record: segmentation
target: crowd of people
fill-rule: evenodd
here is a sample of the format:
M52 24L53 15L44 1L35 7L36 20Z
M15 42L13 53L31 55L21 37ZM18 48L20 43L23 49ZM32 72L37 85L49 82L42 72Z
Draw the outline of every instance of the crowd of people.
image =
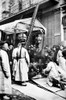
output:
M28 81L28 75L29 67L28 67L30 63L30 59L29 54L27 50L28 49L25 49L24 45L25 41L22 41L22 37L21 39L19 39L16 47L13 47L13 45L9 45L6 41L0 41L0 99L3 100L6 96L6 98L11 100L11 96L8 95L12 95L12 89L11 84L12 86L13 81L16 81L16 83L20 83L22 86L26 86L25 82Z
M29 80L29 76L28 76L29 74L28 73L31 67L35 68L33 69L39 72L42 76L45 76L46 74L47 80L47 84L50 86L56 85L60 84L61 79L62 80L64 81L66 78L66 63L65 48L62 47L64 46L53 46L52 48L46 47L44 49L44 55L39 56L33 53L37 53L35 52L32 53L32 51L31 52L32 55L30 55L30 51L25 48L25 42L21 39L19 38L18 42L16 47L14 49L13 45L7 45L9 44L5 41L4 43L4 41L0 41L0 96L2 99L3 100L3 98L5 94L10 94L8 93L12 94L12 89L11 85L13 80L17 82L18 84L19 82L22 86L26 86L28 84L24 83ZM34 47L32 44L33 47L32 48L33 51L34 50L34 48L37 52L39 48L37 49L35 49L35 45ZM34 57L31 62L31 58L33 57L34 55ZM39 71L37 70L39 67ZM41 38L38 39L41 40ZM41 42L40 40L39 44ZM64 89L64 87L61 88ZM37 61L35 60L38 59Z
M61 44L60 46L58 45L54 46L50 49L52 50L46 49L50 51L51 52L48 54L46 55L50 57L47 59L49 59L47 63L47 65L45 69L43 71L44 74L48 73L47 78L47 83L49 86L53 86L54 84L54 86L58 85L56 86L60 85L61 89L64 89L65 88L61 81L66 81L66 61L65 57L64 52L66 52L65 46L64 48ZM48 51L46 52L48 53Z

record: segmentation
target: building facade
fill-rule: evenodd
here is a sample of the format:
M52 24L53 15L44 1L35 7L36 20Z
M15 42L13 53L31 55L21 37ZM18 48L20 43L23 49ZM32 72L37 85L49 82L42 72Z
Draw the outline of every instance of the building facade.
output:
M66 24L66 0L2 0L2 2L0 2L1 7L0 5L2 11L0 13L1 18L0 16L0 18L1 22L0 20L0 25L5 24L12 21L23 18L27 18L32 17L35 7L37 3L41 3L40 4L37 14L37 19L46 27L47 31L45 38L45 43L43 44L51 46L61 43L59 42L62 41L66 40L66 26L65 28ZM6 1L9 1L7 2L6 3L5 5L4 2ZM2 16L1 14L2 12ZM5 6L6 5L8 6ZM6 10L3 10L4 9ZM6 17L3 17L4 16Z
M0 1L0 20L2 20L2 4L1 0Z
M1 20L8 17L9 15L9 2L11 1L7 0L0 0L0 3L1 7L0 5L1 9L0 12L1 10L1 16L0 20Z

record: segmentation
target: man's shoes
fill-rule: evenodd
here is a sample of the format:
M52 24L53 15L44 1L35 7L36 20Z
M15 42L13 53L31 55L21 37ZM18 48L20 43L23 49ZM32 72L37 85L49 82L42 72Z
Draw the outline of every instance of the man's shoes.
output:
M51 88L53 85L53 84L48 78L46 82Z
M27 84L26 83L22 83L22 86L27 86Z
M51 82L47 82L47 83L51 88L53 85L53 83Z
M6 100L10 100L11 99L7 96L2 97Z

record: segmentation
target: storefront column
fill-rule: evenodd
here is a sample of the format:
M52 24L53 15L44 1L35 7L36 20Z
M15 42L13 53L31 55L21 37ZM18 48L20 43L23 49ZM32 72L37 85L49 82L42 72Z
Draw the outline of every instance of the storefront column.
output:
M62 19L63 15L62 8L60 8L60 29L61 37L61 41L64 41L64 32L63 28Z

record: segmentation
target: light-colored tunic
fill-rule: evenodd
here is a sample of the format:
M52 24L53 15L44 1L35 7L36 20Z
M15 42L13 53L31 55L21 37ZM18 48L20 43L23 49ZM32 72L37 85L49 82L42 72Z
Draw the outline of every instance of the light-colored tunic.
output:
M0 60L0 94L3 93L7 94L11 94L12 93L11 80L10 68L9 61L8 57L7 52L1 49L0 50L0 56L2 60ZM7 79L7 77L8 77L8 78Z
M66 59L63 57L59 57L59 61L58 59L59 65L59 70L60 74L62 74L65 79L66 77Z
M47 71L48 72L49 70L49 73L48 78L52 78L59 79L58 67L57 64L51 61L52 62L49 62L45 70L44 69L45 73Z
M66 78L66 60L63 56L62 54L62 50L59 50L57 54L57 61L59 65L59 71L61 75L62 73L63 78Z
M14 49L13 54L13 58L17 56L17 53L19 58L19 54L21 56L18 60L18 62L15 58L14 60L14 64L13 62L14 65L15 77L16 82L17 81L27 81L28 79L28 69L29 71L28 66L30 62L30 60L28 52L23 46L21 49L21 55L20 52L20 47L18 47Z
M44 72L49 71L49 75L48 76L49 80L54 79L52 78L59 80L62 78L60 77L65 78L66 78L66 74L65 71L61 70L63 69L61 68L55 63L51 61L51 62L48 63L47 67L44 71Z
M64 75L65 78L66 76L66 59L63 57L62 52L63 51L59 50L57 56L57 60L59 64L59 69L60 73Z

